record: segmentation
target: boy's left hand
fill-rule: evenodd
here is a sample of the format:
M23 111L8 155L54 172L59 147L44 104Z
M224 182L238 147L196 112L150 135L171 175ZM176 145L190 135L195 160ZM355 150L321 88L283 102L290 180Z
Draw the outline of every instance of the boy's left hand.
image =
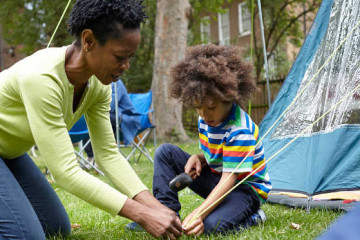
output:
M188 159L186 164L184 168L184 172L189 174L189 176L193 179L197 178L196 177L200 176L201 171L203 167L203 166L199 157L198 154L194 154Z
M194 220L191 224L188 225L188 224L196 214L196 212L194 211L186 217L182 224L184 233L187 235L193 235L198 236L202 234L204 230L204 227L203 220L200 216Z

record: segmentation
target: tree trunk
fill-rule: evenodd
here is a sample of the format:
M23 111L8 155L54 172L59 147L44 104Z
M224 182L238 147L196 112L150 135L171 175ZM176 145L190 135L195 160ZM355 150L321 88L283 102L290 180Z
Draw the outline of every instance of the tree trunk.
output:
M182 103L169 97L168 86L170 79L170 71L171 67L184 58L187 40L188 25L191 9L191 7L188 0L157 0L157 12L156 19L154 64L152 82L153 99L154 105L157 136L161 139L165 140L169 140L174 137L181 141L189 140L182 123Z

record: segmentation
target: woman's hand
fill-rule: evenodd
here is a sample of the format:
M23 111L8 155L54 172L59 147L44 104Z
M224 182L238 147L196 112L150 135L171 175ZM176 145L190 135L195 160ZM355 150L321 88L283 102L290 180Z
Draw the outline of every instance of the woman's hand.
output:
M138 223L149 233L156 238L163 237L163 238L176 239L182 235L181 222L177 215L169 209L169 211L163 211L164 209L158 210L160 209L149 209L143 216Z
M127 199L124 206L119 213L119 215L126 217L136 222L142 226L146 231L156 238L162 237L165 238L174 239L179 238L182 234L182 228L181 221L174 211L161 204L157 199L153 197L149 191L143 191L138 194L132 199Z
M188 173L192 179L194 179L200 175L202 168L202 162L199 155L197 154L193 154L188 160L184 168L185 173Z
M202 217L200 216L197 218L190 224L189 223L195 215L196 215L197 211L193 211L192 213L187 216L183 222L183 230L186 235L193 235L198 236L203 233L204 229L204 226Z

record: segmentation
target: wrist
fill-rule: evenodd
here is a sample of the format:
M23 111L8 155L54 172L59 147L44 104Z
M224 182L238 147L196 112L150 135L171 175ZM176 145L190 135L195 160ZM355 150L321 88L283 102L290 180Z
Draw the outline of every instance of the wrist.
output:
M207 162L206 161L205 157L203 153L199 153L201 154L196 154L198 159L200 160L200 164L201 163Z
M118 215L121 216L125 217L138 223L141 224L143 219L144 214L145 214L149 211L149 207L146 206L130 198L128 198L120 211Z
M133 200L143 205L152 209L162 209L160 208L169 209L163 205L147 190L144 191L140 192L138 195L134 196Z
M207 213L204 213L200 215L197 214L201 213L204 209L197 208L194 212L194 213L193 217L197 216L197 220L198 219L202 221L206 218L205 214Z

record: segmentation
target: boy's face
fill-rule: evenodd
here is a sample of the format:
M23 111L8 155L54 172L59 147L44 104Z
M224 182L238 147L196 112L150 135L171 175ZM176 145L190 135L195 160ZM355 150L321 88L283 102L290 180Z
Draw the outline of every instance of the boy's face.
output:
M200 101L196 101L194 102L194 106L197 112L206 123L208 125L214 127L219 125L225 121L229 115L231 111L233 103L229 102L224 102L216 98L210 97L209 97L202 103L204 104L200 104Z

